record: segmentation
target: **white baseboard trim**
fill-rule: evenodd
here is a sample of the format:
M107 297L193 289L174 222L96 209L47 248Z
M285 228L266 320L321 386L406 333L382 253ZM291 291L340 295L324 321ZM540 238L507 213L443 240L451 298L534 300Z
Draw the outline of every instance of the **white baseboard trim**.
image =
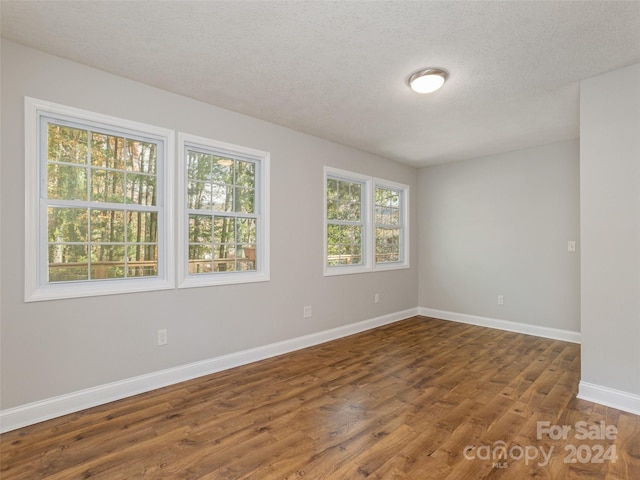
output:
M527 334L546 338L580 344L581 340L581 336L580 332L552 328L514 322L510 321L477 316L447 311L424 307L419 307L418 310L420 315L446 320L503 330L513 332Z
M294 351L358 333L418 315L418 307L363 321L287 340L184 365L78 391L0 411L0 433L6 432L54 418L177 383Z
M588 401L600 404L637 415L640 415L640 395L630 393L590 383L582 381L579 384L579 390L577 398Z

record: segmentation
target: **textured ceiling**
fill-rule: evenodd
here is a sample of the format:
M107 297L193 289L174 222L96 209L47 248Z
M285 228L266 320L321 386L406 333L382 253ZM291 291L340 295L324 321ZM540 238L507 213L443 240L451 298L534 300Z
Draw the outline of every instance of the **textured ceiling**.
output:
M579 80L640 61L640 2L557 2L309 1L1 1L2 36L13 41L157 87L413 165L426 165L470 158L579 137ZM443 89L431 95L414 94L404 83L412 71L429 66L444 67L451 75Z

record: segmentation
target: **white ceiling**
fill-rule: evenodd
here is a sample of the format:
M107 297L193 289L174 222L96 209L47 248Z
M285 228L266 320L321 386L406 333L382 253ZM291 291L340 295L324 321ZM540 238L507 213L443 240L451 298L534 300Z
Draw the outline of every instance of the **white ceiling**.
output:
M640 2L591 2L371 1L15 1L1 0L2 37L138 81L412 165L420 166L476 157L579 137L579 80L640 61ZM431 95L417 95L406 86L406 79L413 71L430 66L444 67L451 75L443 89Z

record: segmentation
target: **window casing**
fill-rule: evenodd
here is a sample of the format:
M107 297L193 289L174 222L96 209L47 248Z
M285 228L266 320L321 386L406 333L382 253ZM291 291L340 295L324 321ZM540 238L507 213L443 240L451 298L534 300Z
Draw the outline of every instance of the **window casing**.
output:
M408 186L325 166L324 185L324 272L326 276L405 268L409 267L408 246Z
M269 280L269 246L268 217L269 153L185 134L179 134L180 163L179 178L180 215L179 250L181 257L179 264L179 287L191 287L224 284L256 282Z
M171 237L166 233L171 230L171 192L166 183L173 146L173 132L164 129L33 99L25 98L26 204L25 301L33 301L173 288Z

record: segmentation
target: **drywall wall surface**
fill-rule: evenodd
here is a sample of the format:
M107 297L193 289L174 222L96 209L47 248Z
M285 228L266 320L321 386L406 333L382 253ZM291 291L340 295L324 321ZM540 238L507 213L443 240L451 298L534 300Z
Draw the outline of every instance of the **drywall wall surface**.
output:
M579 264L579 144L574 140L465 161L420 169L419 227L420 231L420 306L450 312L576 332L580 329ZM576 241L576 252L568 252L568 241ZM502 296L503 305L498 305L498 296Z
M582 382L640 395L640 64L581 81L580 157L581 180L582 294Z
M418 268L415 260L409 269L333 277L323 277L323 167L327 165L410 185L412 198L411 221L417 223L417 170L366 153L135 82L9 42L2 41L2 178L1 351L2 409L6 409L100 385L310 334L417 307ZM26 96L269 152L271 156L271 278L270 282L24 303L25 207L24 100ZM168 329L169 345L158 347L155 342L158 329ZM417 259L417 228L411 230L411 259ZM303 320L303 306L313 306L313 317ZM380 293L380 303L374 304L374 293Z

